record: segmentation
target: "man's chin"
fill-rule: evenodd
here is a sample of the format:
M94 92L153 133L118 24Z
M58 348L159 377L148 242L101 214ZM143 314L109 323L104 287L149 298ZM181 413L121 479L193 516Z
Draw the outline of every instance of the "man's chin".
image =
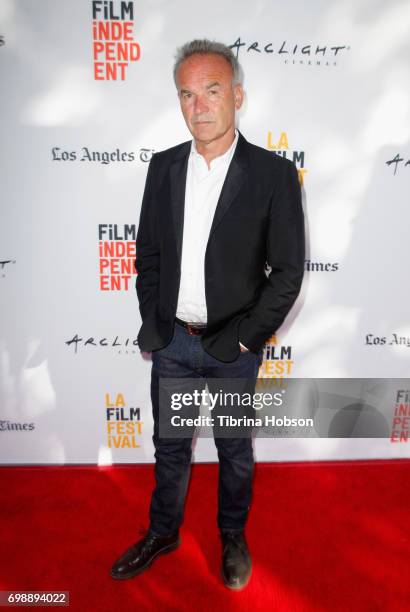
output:
M197 140L205 143L213 141L217 136L217 134L213 128L212 124L202 124L200 125L196 124L194 128L191 132L196 141Z

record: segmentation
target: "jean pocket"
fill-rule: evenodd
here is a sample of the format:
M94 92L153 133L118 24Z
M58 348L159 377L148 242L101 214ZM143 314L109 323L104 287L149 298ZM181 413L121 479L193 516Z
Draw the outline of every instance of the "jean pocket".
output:
M161 356L163 355L170 350L175 340L176 335L176 331L174 327L174 332L172 337L170 341L165 346L160 348L153 351L152 352L152 356L156 355Z

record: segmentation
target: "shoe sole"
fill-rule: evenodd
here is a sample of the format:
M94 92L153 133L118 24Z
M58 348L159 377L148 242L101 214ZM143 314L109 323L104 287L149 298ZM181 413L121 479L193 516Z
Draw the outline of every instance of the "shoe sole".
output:
M224 583L226 587L228 587L230 590L239 591L245 588L248 584L252 575L252 566L251 564L249 575L246 580L243 584L238 586L232 585L228 582L225 575L223 571L223 566L221 566L221 575Z
M134 577L138 575L144 571L149 568L156 559L160 555L169 553L175 550L180 546L181 542L180 536L177 541L173 544L168 545L168 546L163 548L156 553L144 566L140 567L136 570L120 576L115 574L111 570L110 575L111 577L117 580L123 580L128 579Z

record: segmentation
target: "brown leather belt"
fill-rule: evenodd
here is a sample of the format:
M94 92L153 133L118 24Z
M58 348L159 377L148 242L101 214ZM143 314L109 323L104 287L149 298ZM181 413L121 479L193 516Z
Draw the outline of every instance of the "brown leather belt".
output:
M176 317L175 320L177 323L187 329L189 335L201 335L205 332L206 328L206 324L202 324L188 323Z

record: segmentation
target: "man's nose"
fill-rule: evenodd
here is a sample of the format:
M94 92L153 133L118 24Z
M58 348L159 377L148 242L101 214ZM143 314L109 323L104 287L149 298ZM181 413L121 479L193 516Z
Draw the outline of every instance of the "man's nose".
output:
M203 96L198 95L195 100L195 103L194 110L196 114L199 114L208 112L209 108L208 103L205 97Z

